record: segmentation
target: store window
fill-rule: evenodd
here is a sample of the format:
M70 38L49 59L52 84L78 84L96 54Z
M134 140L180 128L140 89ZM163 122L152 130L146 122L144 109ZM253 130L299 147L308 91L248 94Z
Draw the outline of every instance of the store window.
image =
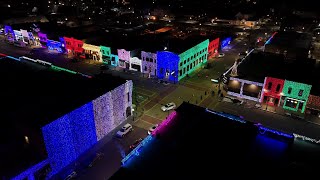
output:
M303 90L300 89L298 95L298 96L302 96L303 94Z
M276 88L276 92L279 92L281 87L281 85L279 83Z
M268 85L267 89L270 90L271 90L272 86L272 82L269 82Z

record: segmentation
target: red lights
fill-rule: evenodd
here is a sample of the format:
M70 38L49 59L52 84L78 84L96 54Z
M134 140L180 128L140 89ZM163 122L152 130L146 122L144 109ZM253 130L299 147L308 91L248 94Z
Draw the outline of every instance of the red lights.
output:
M214 57L218 54L219 42L219 38L217 38L213 40L209 43L208 50L209 57L207 58L211 58Z

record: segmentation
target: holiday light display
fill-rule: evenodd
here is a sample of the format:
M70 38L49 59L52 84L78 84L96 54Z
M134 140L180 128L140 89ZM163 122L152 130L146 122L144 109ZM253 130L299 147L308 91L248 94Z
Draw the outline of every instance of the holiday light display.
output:
M161 123L152 133L153 136L157 136L156 135L161 133L163 130L167 128L168 124L176 118L177 114L176 110L175 112L174 110L171 114L170 112L170 115L163 121Z
M283 90L285 80L270 77L266 77L265 80L262 97L262 99L266 99L266 103L271 106L278 106L282 94L282 88ZM271 102L270 103L269 99L272 98L276 100ZM277 101L278 103L274 103Z
M140 142L140 144L136 147L124 158L123 158L121 162L122 162L122 165L124 165L129 159L134 157L135 156L139 156L140 154L141 148L142 148L150 143L151 140L153 140L153 137L150 135L149 135L145 138L144 139L144 140Z
M293 132L293 136L297 139L299 139L313 143L320 144L320 140L315 139L305 136L294 133Z
M180 54L179 55L179 71L177 72L179 76L178 75L178 80L182 79L183 78L194 71L195 70L204 65L207 63L208 56L208 49L209 41L208 39L198 44L184 52Z
M63 51L63 46L61 42L51 40L47 40L47 46L49 50L55 50L59 52L60 53L64 52Z
M221 41L221 49L225 48L227 46L231 43L231 37L227 37L229 38L225 38L225 39Z
M141 51L142 65L142 71L143 73L147 73L151 75L156 76L157 72L156 74L157 66L157 55L158 54L149 52Z
M221 116L229 119L235 121L242 123L246 123L248 122L243 119L241 117L226 113L219 112L211 110L207 108L206 107L206 112L207 112Z
M312 86L310 85L292 81L285 80L284 87L282 92L285 97L285 102L282 108L293 111L298 111L299 109L300 106L301 108L301 113L304 113L306 105L306 103L310 94L311 88ZM290 102L294 103L296 104L292 107L291 107L286 104Z
M259 133L263 135L267 133L270 133L275 135L280 136L291 139L295 137L291 134L284 133L280 131L274 130L260 125L258 128Z
M84 152L91 147L97 142L94 120L93 106L92 102L90 102L73 111L42 127L42 131L46 148L51 166L52 170L51 174L54 175L55 174L72 162Z
M157 77L160 79L167 79L172 82L177 82L178 80L178 69L179 57L177 54L167 51L158 51L157 54Z
M209 43L208 48L208 57L209 55L208 59L209 58L215 57L218 53L219 47L219 40L221 39L217 38L213 40Z

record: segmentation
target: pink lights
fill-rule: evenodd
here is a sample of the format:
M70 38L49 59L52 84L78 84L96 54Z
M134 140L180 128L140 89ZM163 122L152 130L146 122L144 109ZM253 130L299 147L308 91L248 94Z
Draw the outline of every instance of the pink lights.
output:
M175 118L177 114L176 111L174 111L158 126L152 133L152 135L155 136L165 129L170 122Z

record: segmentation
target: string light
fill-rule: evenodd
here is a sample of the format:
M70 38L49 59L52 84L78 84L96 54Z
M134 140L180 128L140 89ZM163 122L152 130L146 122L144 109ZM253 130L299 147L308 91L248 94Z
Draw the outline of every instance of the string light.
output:
M305 136L293 133L293 134L296 139L300 139L306 141L318 144L320 144L320 140L315 139Z
M178 69L179 57L177 54L167 51L158 51L157 54L157 76L159 79L163 79L167 77L171 82L177 82L178 80L178 76L176 75L171 75L171 72L178 72ZM168 71L170 72L167 72Z
M259 127L258 125L259 130L258 128L260 134L264 135L266 132L274 134L280 136L285 137L291 139L295 137L291 134L284 133L280 131L274 130L260 125Z
M84 152L94 145L97 141L94 119L93 107L93 103L90 102L73 111L42 127L42 131L46 148L51 166L52 170L50 176L55 174L75 160Z
M157 55L158 54L149 52L141 51L142 65L143 72L150 72L150 74L154 76L156 75L155 72L157 69ZM151 60L147 61L147 59L148 58Z

